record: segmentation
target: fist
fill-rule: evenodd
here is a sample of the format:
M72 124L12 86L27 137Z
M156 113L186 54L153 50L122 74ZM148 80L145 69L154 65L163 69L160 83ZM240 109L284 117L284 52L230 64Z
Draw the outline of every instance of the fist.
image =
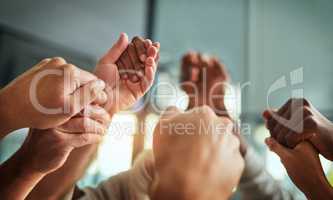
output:
M173 107L166 110L162 116L154 132L153 148L155 159L155 166L158 179L157 190L167 188L170 193L175 192L186 191L189 196L199 199L217 199L226 198L230 196L234 187L237 185L244 167L244 162L239 150L239 140L232 134L233 124L228 118L218 118L215 114L208 106L204 106L182 113ZM205 188L199 187L206 184Z

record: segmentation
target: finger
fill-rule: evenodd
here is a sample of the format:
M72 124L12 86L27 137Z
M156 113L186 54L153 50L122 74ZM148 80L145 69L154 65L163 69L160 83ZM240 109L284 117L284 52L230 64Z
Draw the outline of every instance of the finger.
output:
M63 70L64 74L64 80L63 80L66 87L64 92L65 94L69 94L72 93L83 85L94 80L97 80L97 77L93 74L84 70L81 69L72 64L67 63L58 67L59 69Z
M105 91L100 91L97 95L96 99L91 103L97 105L103 106L102 105L106 104L106 103L108 99L108 97Z
M284 145L286 144L284 138L285 134L289 131L287 127L290 124L286 123L290 121L282 121L278 119L275 120L277 121L276 125L271 132L273 138L277 139L277 140L280 144ZM279 119L283 119L288 120L288 116L290 115L290 109L287 109L285 112L280 115L281 118Z
M280 116L288 110L292 101L291 100L290 98L277 112L270 112L271 118L269 119L267 125L268 123L268 128L271 130L273 130L277 123L276 118L280 117ZM268 111L270 111L269 109Z
M42 67L52 60L51 58L48 58L44 59L37 64L35 65L38 67Z
M177 115L178 114L182 113L181 112L178 108L174 106L172 106L168 107L166 110L165 109L161 115L160 120L167 120Z
M292 131L291 131L287 134L286 139L287 145L289 148L293 148L297 146L299 144L304 141L311 140L314 136L315 138L315 133L309 132L300 134Z
M155 61L156 55L157 57L157 52L158 52L156 48L157 47L152 46L148 48L147 51L147 57L152 57Z
M184 55L182 59L181 70L181 81L184 82L191 80L191 71L193 63L192 61L193 61L192 57L194 56L195 52L191 51Z
M160 48L160 43L159 42L155 42L152 44L155 48L156 46L156 48L159 52Z
M81 87L83 85L88 84L86 83L90 82L94 80L97 80L97 77L93 74L87 71L81 69L77 67L73 68L75 69L75 75L74 73L75 77L74 78L79 80L79 86Z
M124 65L121 61L122 59L121 58L117 61L116 66L117 64L119 74L122 80L127 80L129 76L128 75L127 70L128 72L126 65Z
M126 68L129 80L133 82L138 82L139 80L135 73L135 71L134 66L133 66L131 61L130 58L128 51L126 50L123 54L123 56L121 56L121 61L125 67Z
M299 134L296 133L290 130L286 135L285 137L286 145L286 146L290 148L294 148L299 142Z
M48 63L48 66L53 67L55 67L67 64L67 63L64 58L60 57L56 57L52 58Z
M96 105L90 105L86 107L85 108L83 112L82 111L82 116L85 117L89 117L89 118L94 120L106 126L108 126L111 120L111 118L109 114L105 109L100 106Z
M270 137L271 138L267 138L265 141L266 144L271 151L277 154L280 158L282 160L286 159L290 154L289 150L283 146L278 143L277 141Z
M59 130L63 132L76 134L85 133L91 133L103 135L106 133L106 127L102 124L97 121L92 119L88 117L74 117L76 118L71 118L70 120L58 127L57 126L57 130Z
M102 64L115 63L119 59L122 54L126 49L128 45L128 37L126 33L121 33L119 38L117 41L105 55L101 58L99 62Z
M87 145L99 143L102 139L102 136L98 134L84 133L80 133L82 134L64 134L65 139L66 137L66 141L67 145L69 145L75 148L77 148L82 147Z
M134 37L132 41L134 44L138 55L141 62L145 62L145 61L147 57L147 52L145 46L144 39L138 36L137 36L135 37Z
M149 39L145 39L144 41L144 45L146 49L147 49L153 45L152 41Z
M262 116L266 121L270 119L272 116L271 117L271 112L269 110L265 110L262 114Z
M84 85L75 91L71 95L67 96L66 97L66 101L67 103L65 108L65 112L66 114L70 114L70 116L73 116L80 112L83 108L94 102L99 94L99 93L104 92L103 90L105 89L105 85L104 81L100 80L95 80L97 81L92 81Z
M145 61L145 76L141 79L142 91L145 91L153 84L156 71L156 65L154 60L150 57Z
M128 53L133 66L134 66L135 71L139 74L139 77L144 75L144 64L140 61L138 56L136 52L134 44L130 43L132 44L129 44L128 49Z

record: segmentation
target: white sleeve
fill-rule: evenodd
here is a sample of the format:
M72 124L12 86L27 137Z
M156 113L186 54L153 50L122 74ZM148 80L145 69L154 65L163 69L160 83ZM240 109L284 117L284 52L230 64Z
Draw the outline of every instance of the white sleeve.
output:
M131 200L135 199L140 200L148 200L149 198L148 194L149 190L152 180L151 174L148 167L153 165L153 155L151 151L142 153L135 162L132 169L109 178L109 179L101 183L95 188L88 188L84 189L85 195L79 199L82 200Z
M238 188L241 194L241 199L244 200L292 200L297 199L297 194L292 191L290 191L285 188L268 173L265 168L263 160L258 155L252 148L249 148L245 157L245 168L242 176L240 181L239 188Z

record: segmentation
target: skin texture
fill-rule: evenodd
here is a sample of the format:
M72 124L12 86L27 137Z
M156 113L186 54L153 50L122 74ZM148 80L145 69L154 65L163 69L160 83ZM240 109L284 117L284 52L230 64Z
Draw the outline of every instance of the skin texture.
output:
M217 115L224 116L228 116L225 106L224 101L225 88L228 83L230 78L225 66L218 59L214 57L209 57L196 52L188 52L183 56L182 61L181 73L182 89L188 94L190 98L189 105L189 109L199 106L208 105L214 110Z
M63 58L53 58L51 59L45 59L17 78L0 91L0 119L2 122L0 128L0 139L12 131L21 128L28 127L40 129L46 129L56 127L67 121L78 113L86 106L96 101L105 101L106 95L103 91L105 83L92 74L79 69L73 65L67 63ZM39 111L33 102L38 102L42 106L48 109L52 109L59 108L60 110L56 113L51 114ZM55 72L60 74L50 74L42 77L36 85L36 90L31 90L34 82L40 76L48 72ZM32 100L36 97L36 101ZM24 115L21 114L24 110Z
M43 177L52 172L58 169L63 165L73 149L83 147L83 146L99 142L106 131L106 127L103 121L109 121L109 116L106 111L103 112L101 107L95 106L91 106L90 110L94 110L90 117L84 116L72 118L67 122L56 128L43 130L37 129L31 129L24 143L18 151L8 160L0 166L0 173L2 178L0 182L0 193L3 199L7 200L12 199L23 200Z
M282 163L286 169L289 176L297 187L305 194L307 198L311 200L315 200L319 199L328 200L333 198L333 190L328 182L326 178L319 159L318 153L311 143L307 142L307 141L299 143L294 149L290 149L285 147L280 144L273 138L268 138L265 142L271 151L275 152L280 158Z
M232 119L228 113L224 102L225 90L227 88L230 81L230 76L225 65L221 62L215 57L211 57L207 55L202 55L201 53L197 52L190 51L183 56L181 63L181 85L182 89L186 92L189 97L189 103L188 110L200 106L207 105L219 116L224 116ZM241 142L240 149L243 156L245 156L247 148L247 144L245 140L239 132L240 130L236 128L235 133L239 138Z
M321 154L326 158L333 161L333 124L311 105L311 103L305 99L290 99L287 103L282 106L279 110L275 111L270 110L266 110L263 115L266 122L266 127L270 130L272 137L276 139L280 143L289 148L293 148L303 141L308 140L317 150Z
M106 92L108 96L108 100L105 107L109 112L111 114L117 113L118 111L127 109L134 105L149 89L153 83L156 70L156 63L158 60L159 43L153 43L149 40L144 40L141 38L137 37L129 44L128 39L126 34L121 34L120 37L113 47L100 59L95 69L95 75L107 83Z
M159 122L155 129L153 143L153 150L155 158L155 176L151 196L153 200L162 199L228 199L232 193L233 189L238 183L244 167L244 162L239 150L239 141L232 133L233 123L227 118L216 117L215 113L207 106L196 108L190 111L183 113L173 107L167 109L161 117ZM205 130L205 134L200 134ZM210 125L211 129L207 129Z
M96 66L95 71L96 76L103 80L107 83L106 90L108 98L107 102L102 104L103 106L110 116L121 110L129 108L141 97L146 93L152 83L156 69L156 64L159 58L159 43L153 43L149 40L145 40L139 37L135 37L129 45L126 34L121 34L121 36L111 49L102 57ZM83 175L96 153L99 143L94 144L75 149L62 167L54 172L49 174L36 186L27 199L32 200L37 200L41 199L56 200L64 196L67 192L71 190L76 183ZM140 79L133 82L129 79L130 75L123 77L127 73L125 69L134 66L130 72L138 72L145 71L144 78L150 77L148 84ZM132 48L134 45L136 54L133 54ZM56 184L60 187L53 187L51 186ZM123 65L121 61L122 61L128 65Z

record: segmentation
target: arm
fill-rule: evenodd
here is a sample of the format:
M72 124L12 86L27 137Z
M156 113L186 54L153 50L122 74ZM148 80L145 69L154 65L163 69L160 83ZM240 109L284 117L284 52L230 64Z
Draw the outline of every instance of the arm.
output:
M95 116L88 117L85 116L73 118L64 124L54 129L39 130L37 129L31 129L25 141L17 153L3 165L1 167L1 177L4 176L5 178L0 180L0 186L1 184L0 195L6 197L5 200L10 199L25 199L26 197L40 180L47 175L59 169L65 162L73 149L82 147L87 145L94 144L99 142L106 129L104 125L100 123L99 118ZM96 112L101 116L98 117L109 120L108 115L104 110L104 116L101 112L101 109L96 109ZM53 183L49 188L55 188ZM91 106L94 108L98 106Z
M93 158L97 150L98 144L94 144L73 151L64 165L64 166L55 172L50 174L43 179L27 198L32 200L42 197L50 199L58 199L64 195L73 188L78 179L80 179L84 173L90 162ZM108 96L112 96L111 92L120 92L112 97L120 97L114 100L111 98L107 99L105 106L111 116L118 110L118 108L122 109L130 107L136 100L132 102L128 101L128 97L132 95L128 93L128 88L124 86L120 88L114 88L115 85L119 85L121 80L117 80L121 77L118 75L123 75L119 63L122 60L127 63L131 63L133 57L138 57L141 55L136 55L131 51L140 52L140 48L136 49L129 49L126 35L122 34L116 43L102 58L98 63L95 70L95 74L100 78L106 82L108 86L106 91ZM137 89L133 91L138 98L150 88L146 88L146 91L141 91ZM136 46L145 48L144 40L140 38L140 41L136 41ZM49 187L55 184L59 185L59 187ZM146 51L141 49L141 53L146 53ZM133 63L134 67L138 65L138 63ZM151 66L146 65L145 67L150 68ZM129 44L133 47L133 42ZM125 54L124 55L124 51L129 53ZM115 60L117 60L117 64L115 64ZM109 124L109 121L104 123ZM125 101L126 105L123 105ZM136 58L137 61L139 58Z
M320 162L318 153L311 143L307 142L303 142L297 145L294 149L290 149L285 147L272 138L266 139L266 143L270 150L276 153L280 158L282 163L286 169L289 176L295 185L305 194L308 199L312 200L319 199L327 200L333 198L333 188L329 184L326 178Z
M0 166L1 181L0 182L0 193L3 199L6 200L14 199L19 200L23 200L35 186L45 175L45 174L29 168L29 166L27 166L27 162L24 162L24 154L23 149L19 149L12 157Z
M58 170L47 175L36 185L27 198L27 200L36 200L41 199L56 200L61 199L73 189L76 183L84 174L89 165L94 158L97 152L98 144L92 144L76 149L72 151L64 165ZM54 187L55 184L58 187Z

